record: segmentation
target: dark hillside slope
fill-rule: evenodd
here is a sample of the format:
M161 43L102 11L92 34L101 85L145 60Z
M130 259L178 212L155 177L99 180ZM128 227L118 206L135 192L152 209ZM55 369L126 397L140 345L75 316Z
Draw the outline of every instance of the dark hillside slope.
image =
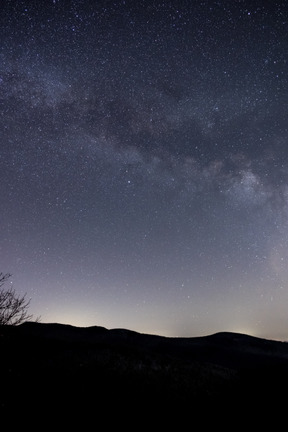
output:
M30 411L31 407L39 412L47 411L76 412L94 412L96 408L98 413L105 407L109 406L112 411L116 409L125 410L145 409L146 413L151 409L165 407L166 414L171 409L192 410L196 415L198 407L213 407L217 405L234 407L255 405L255 401L263 406L273 402L281 405L288 383L288 344L234 333L220 333L210 336L194 338L170 338L143 334L123 329L108 330L102 327L82 328L57 324L26 323L20 326L0 328L0 340L2 388L6 390L0 393L0 403L2 416L11 411L22 409Z

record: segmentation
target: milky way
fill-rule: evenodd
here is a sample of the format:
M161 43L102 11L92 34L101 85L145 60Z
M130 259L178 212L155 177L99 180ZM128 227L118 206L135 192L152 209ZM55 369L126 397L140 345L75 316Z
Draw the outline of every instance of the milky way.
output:
M56 1L35 2L7 0L0 13L0 165L0 186L1 206L0 245L1 271L12 273L14 289L31 297L31 312L41 316L42 321L129 328L137 331L177 336L195 336L224 330L245 332L266 337L286 339L288 331L288 193L287 105L288 6L286 2L206 1Z

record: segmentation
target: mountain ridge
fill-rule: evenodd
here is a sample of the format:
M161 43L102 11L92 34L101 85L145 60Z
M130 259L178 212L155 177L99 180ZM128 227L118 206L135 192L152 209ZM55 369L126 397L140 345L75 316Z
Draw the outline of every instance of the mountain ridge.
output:
M64 328L78 331L112 332L123 333L145 336L169 339L173 340L178 339L183 340L192 339L215 338L223 339L228 338L248 338L256 340L267 341L274 343L287 343L286 341L276 340L274 339L251 335L247 333L238 332L230 331L221 331L205 335L197 336L167 336L159 334L140 332L135 330L118 327L108 329L107 327L95 325L89 326L79 326L71 324L54 322L27 321L17 326L19 328L45 328L64 329Z
M245 402L246 406L253 406L256 400L263 405L277 401L279 406L284 402L283 395L288 385L288 343L264 339L240 333L221 332L206 336L177 338L141 333L125 329L108 329L98 326L78 327L67 324L29 322L15 327L5 326L0 329L0 366L3 378L3 388L9 389L0 395L0 409L3 414L15 409L14 392L20 382L27 396L19 402L19 408L29 409L31 404L41 411L47 404L55 410L60 409L85 411L96 406L104 409L108 400L112 410L119 409L139 410L142 405L152 411L160 404L174 411L204 406L212 408L220 403L232 409ZM54 398L47 398L52 393Z

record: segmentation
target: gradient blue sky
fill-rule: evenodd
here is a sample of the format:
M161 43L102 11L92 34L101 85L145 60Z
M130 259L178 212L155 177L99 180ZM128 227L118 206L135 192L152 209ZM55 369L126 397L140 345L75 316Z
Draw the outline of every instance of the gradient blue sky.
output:
M16 291L31 298L31 312L46 322L62 322L81 326L98 325L110 328L123 327L142 332L174 336L198 336L223 331L237 331L275 339L288 339L288 88L287 84L288 24L288 2L238 1L42 1L8 0L0 8L0 198L0 271L13 273L11 280Z

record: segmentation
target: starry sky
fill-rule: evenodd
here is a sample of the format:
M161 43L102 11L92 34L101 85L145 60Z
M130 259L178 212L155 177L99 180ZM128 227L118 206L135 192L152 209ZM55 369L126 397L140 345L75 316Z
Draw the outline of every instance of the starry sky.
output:
M222 1L122 0L116 1L54 0L6 0L1 3L0 22L0 271L12 273L13 289L31 299L29 312L40 317L42 322L59 322L81 326L100 325L109 328L122 328L168 336L200 336L222 331L235 331L284 341L288 335L288 3L284 1Z

